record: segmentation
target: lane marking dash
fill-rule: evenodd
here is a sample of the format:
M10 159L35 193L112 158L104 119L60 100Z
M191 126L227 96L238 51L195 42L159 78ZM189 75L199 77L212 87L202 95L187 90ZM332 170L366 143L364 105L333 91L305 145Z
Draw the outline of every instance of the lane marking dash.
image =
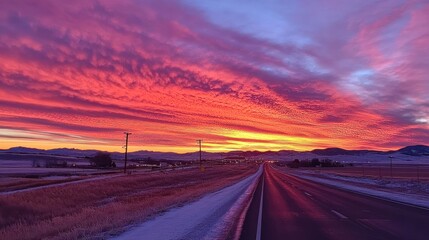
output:
M331 210L331 212L332 212L339 217L343 219L347 219L349 218L344 215L334 210Z

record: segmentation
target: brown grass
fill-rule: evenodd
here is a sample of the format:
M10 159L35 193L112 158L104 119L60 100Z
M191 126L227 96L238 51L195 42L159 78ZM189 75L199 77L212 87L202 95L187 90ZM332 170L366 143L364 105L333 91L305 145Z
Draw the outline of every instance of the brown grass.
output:
M17 178L12 181L2 182L0 182L0 193L2 192L6 192L24 189L43 186L68 182L74 181L82 179L83 178L75 178L56 180L37 179L25 178Z
M165 173L139 174L91 182L72 184L60 187L54 187L9 195L0 197L0 239L80 239L85 238L100 239L123 230L128 225L139 222L159 212L200 197L205 194L222 188L256 171L256 167L246 166L218 166L207 168L203 173L196 169L166 172Z
M361 165L359 166L350 167L328 168L299 168L305 170L313 170L318 172L327 173L334 173L339 175L352 176L361 176L379 178L390 178L410 180L429 180L429 165L393 165L391 173L389 165Z

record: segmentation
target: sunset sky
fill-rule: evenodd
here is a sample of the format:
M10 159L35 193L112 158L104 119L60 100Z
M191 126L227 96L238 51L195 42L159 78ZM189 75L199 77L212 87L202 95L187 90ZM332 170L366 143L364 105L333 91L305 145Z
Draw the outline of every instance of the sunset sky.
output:
M203 139L203 149L207 151L254 150L310 150L315 148L338 147L349 149L395 149L408 145L429 143L429 1L300 0L290 1L220 0L148 1L140 0L94 1L90 0L68 1L45 0L39 1L14 0L0 2L0 148L23 146L47 149L60 147L122 151L125 130L130 132L130 151L142 150L188 152L197 150L196 139Z

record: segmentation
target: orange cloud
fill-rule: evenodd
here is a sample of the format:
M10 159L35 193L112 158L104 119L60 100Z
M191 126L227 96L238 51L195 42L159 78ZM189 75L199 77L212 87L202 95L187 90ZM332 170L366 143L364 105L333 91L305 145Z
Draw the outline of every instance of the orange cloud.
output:
M417 56L410 57L409 72L416 73L413 79L402 82L396 86L411 84L404 93L394 88L381 89L379 82L382 76L393 82L396 76L378 66L389 61L377 55L384 51L371 42L397 15L391 15L364 26L352 40L341 42L347 51L339 51L335 45L326 45L329 55L312 45L304 47L290 43L283 44L234 29L228 29L214 23L195 8L179 2L149 1L113 1L109 2L81 1L66 7L59 1L48 1L34 5L22 1L5 3L0 11L0 112L0 147L4 148L19 145L44 148L59 147L94 148L121 151L124 130L132 132L131 143L135 149L186 152L195 150L195 139L204 139L206 151L217 151L244 149L269 150L291 149L302 150L324 147L387 149L398 147L403 144L428 143L429 139L418 134L407 135L417 129L428 130L427 124L416 127L416 119L427 119L427 97L422 95L411 97L412 89L426 87L420 76L428 70L412 70ZM398 93L403 101L410 99L418 106L411 110L408 105L402 105L400 111L391 107L392 96L384 93ZM356 56L356 61L343 66L330 58L331 54L346 60ZM415 29L423 15L416 11L408 28ZM405 13L415 10L404 7L394 12ZM350 49L357 45L362 49L354 55ZM423 48L426 44L419 42L413 52ZM405 143L394 141L399 137L407 136ZM368 85L361 79L364 74ZM363 66L371 71L361 71ZM365 65L366 58L372 60Z

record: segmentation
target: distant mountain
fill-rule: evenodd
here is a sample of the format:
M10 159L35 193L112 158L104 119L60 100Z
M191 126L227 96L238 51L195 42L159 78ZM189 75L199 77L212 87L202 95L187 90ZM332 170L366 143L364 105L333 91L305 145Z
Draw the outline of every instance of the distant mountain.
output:
M95 155L98 150L86 150L63 148L46 150L34 148L20 147L12 147L12 148L5 150L0 150L0 152L16 153L23 154L33 154L54 155L65 156L80 157L91 156Z
M45 153L45 150L38 149L34 148L30 148L18 146L19 147L13 147L9 149L5 150L2 151L4 151L16 153L20 153L29 154L29 153L36 154L41 154Z
M98 151L99 150L83 150L71 148L57 148L59 149L54 149L46 150L46 153L49 154L53 155L70 156L78 157L91 156L95 155Z
M203 159L220 159L228 157L244 157L250 159L290 159L294 157L303 157L310 158L320 156L335 156L339 155L360 156L371 154L381 154L385 155L390 154L402 154L414 156L429 156L429 146L419 145L402 148L396 151L385 151L387 152L368 150L348 150L340 148L335 148L317 149L306 152L299 152L290 150L272 151L267 151L263 152L259 151L236 151L216 153L202 152ZM0 150L0 153L36 154L77 157L91 157L95 155L98 150L82 150L78 149L62 148L47 150L43 150L34 148L18 147L14 147L6 150ZM137 159L144 159L149 158L159 160L163 159L168 160L195 160L199 159L199 152L183 153L184 154L169 152L157 152L141 150L143 151L129 152L128 156L130 160ZM125 153L119 152L110 152L113 159L123 159Z
M409 146L399 149L398 152L406 155L417 156L429 156L429 146L421 145L415 145L413 146Z
M383 153L385 152L366 150L348 150L340 148L328 148L324 149L316 149L309 152L316 154L317 155L327 156L344 155L362 155L370 153Z

